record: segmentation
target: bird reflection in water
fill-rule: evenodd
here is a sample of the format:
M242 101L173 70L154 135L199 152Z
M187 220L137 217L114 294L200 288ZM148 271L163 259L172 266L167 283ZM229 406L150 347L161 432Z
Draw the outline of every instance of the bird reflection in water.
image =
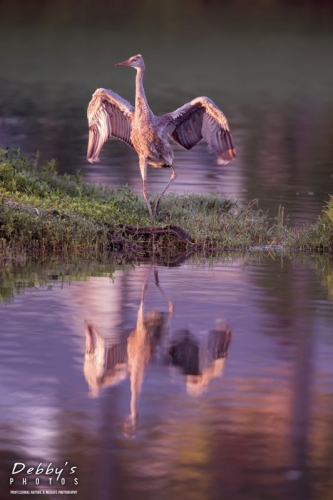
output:
M141 391L145 369L152 355L158 352L158 347L163 346L165 340L169 337L170 319L173 314L174 308L173 303L169 301L169 309L168 313L164 312L153 311L145 316L144 307L145 292L147 288L147 283L145 283L142 288L140 307L138 311L136 328L129 334L127 348L128 360L127 365L130 378L131 391L130 414L127 419L124 426L124 431L126 435L131 435L135 433L137 423L138 411L138 398ZM157 280L156 284L161 291ZM163 359L163 347L161 355Z
M186 376L186 384L188 393L193 394L201 394L210 381L214 378L222 376L229 347L231 340L231 329L226 323L219 319L216 322L214 330L209 331L204 343L199 342L189 330L181 330L175 333L176 340L171 346L169 352L173 366L178 367L180 372Z
M84 363L84 374L89 386L89 392L92 397L96 397L99 393L100 388L116 385L129 376L131 393L130 412L126 418L123 427L125 435L132 436L136 433L138 417L138 401L141 391L146 367L152 358L161 364L169 365L174 369L173 373L186 375L186 386L189 394L201 394L211 380L222 375L227 354L231 339L231 328L221 320L216 321L215 329L208 332L200 342L189 330L178 330L171 335L170 321L174 314L174 304L167 296L159 284L157 270L154 269L155 284L168 304L168 312L154 311L145 314L145 295L147 288L148 276L141 290L141 298L137 316L136 326L125 341L110 345L92 324L85 321L86 349Z

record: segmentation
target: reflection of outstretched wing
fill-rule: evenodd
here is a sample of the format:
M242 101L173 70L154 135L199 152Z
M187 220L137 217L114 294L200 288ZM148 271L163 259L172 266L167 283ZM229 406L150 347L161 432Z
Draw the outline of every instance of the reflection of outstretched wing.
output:
M108 347L105 339L101 336L96 328L85 320L86 349L83 372L90 388L91 395L95 396L98 395L99 388L116 384L126 377L127 347L127 342L125 341Z
M117 366L117 365L126 363L127 361L127 340L122 341L122 342L115 344L108 348L107 359L107 371L111 370Z
M103 338L92 324L85 322L85 329L86 343L84 367L84 373L87 381L90 387L95 388L99 387L106 369L106 346Z
M171 364L179 368L182 374L186 376L186 384L188 393L195 395L200 395L211 380L222 375L228 350L230 343L232 334L231 329L220 320L217 320L215 329L210 331L204 341L199 343L194 336L189 330L181 330L173 334L179 338L171 344L169 351Z
M200 375L199 358L199 348L198 344L195 339L191 336L189 330L180 330L174 334L181 339L177 342L175 342L170 346L169 352L173 365L179 367L185 375Z
M231 331L229 327L219 327L218 324L216 329L210 331L208 335L208 347L209 355L213 361L221 358L225 358L227 355L229 347L231 340Z

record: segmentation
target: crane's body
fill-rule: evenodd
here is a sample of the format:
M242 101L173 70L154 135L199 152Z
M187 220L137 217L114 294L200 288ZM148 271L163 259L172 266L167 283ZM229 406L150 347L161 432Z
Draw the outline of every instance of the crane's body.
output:
M143 86L143 78L145 67L142 56L140 54L116 65L133 67L137 70L136 81L135 108L128 102L112 91L105 89L97 89L93 95L88 107L89 137L87 159L91 162L99 161L99 154L106 140L112 137L118 138L136 150L139 157L140 170L143 182L143 193L152 222L154 222L154 217L146 190L147 166L149 164L156 168L171 168L172 172L169 182L156 201L154 213L158 213L161 198L177 175L173 165L173 152L169 141L169 137L186 149L190 149L204 138L218 156L218 163L225 164L232 160L236 154L226 117L208 97L199 97L184 105L173 112L160 116L155 116L148 105Z
M164 133L164 127L160 125L159 118L151 113L149 121L138 113L138 117L134 116L132 124L131 140L135 149L139 155L147 159L147 162L156 168L171 167L173 163L173 152L167 137Z

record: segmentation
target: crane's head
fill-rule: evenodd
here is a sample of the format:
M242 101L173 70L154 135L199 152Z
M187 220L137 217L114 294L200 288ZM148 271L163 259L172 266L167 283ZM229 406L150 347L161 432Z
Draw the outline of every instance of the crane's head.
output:
M129 67L145 69L145 66L143 58L141 54L138 54L138 55L130 57L129 59L115 65L118 66L129 66Z

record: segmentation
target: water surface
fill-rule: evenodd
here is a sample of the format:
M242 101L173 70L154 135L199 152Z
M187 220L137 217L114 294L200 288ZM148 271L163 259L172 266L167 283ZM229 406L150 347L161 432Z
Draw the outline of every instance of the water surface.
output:
M8 471L14 461L70 463L78 467L79 499L137 498L242 499L329 499L332 483L332 446L331 425L333 414L332 324L333 312L326 279L333 274L330 265L319 263L316 271L310 262L262 257L256 260L248 258L227 259L216 262L191 262L175 268L155 267L145 265L115 272L112 276L101 272L83 281L69 281L53 271L46 285L38 285L38 273L34 288L26 288L0 305L1 400L2 404L0 448L5 476L1 498L9 498Z

